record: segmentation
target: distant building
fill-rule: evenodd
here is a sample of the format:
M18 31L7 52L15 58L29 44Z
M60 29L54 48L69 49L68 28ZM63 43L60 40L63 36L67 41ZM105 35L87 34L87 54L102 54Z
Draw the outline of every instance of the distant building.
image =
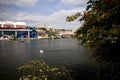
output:
M38 34L38 38L47 37L49 36L46 36L46 31L42 30L43 29L39 29L37 30L36 30Z
M10 38L10 36L12 36L18 38L36 38L37 36L37 32L36 31L32 29L27 29L29 28L25 25L27 24L23 22L19 22L7 21L3 21L5 22L0 22L0 38Z
M54 30L58 31L59 34L57 34L57 37L61 38L59 37L64 38L72 38L74 34L74 30L70 30L62 29L56 29Z

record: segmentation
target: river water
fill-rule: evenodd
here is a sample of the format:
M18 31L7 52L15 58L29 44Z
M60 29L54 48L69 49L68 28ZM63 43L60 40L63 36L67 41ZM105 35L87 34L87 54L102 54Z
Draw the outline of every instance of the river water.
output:
M41 59L41 58L45 61L50 65L59 66L63 66L69 70L71 74L75 79L76 80L89 80L93 78L96 71L95 65L93 60L90 59L88 55L92 52L88 49L80 45L78 41L73 39L42 39L40 40L34 40L26 41L23 43L19 41L0 41L0 80L18 80L19 74L17 70L17 66L18 67L22 65L23 65L29 61L36 59ZM40 50L44 50L44 52L41 56L40 51Z

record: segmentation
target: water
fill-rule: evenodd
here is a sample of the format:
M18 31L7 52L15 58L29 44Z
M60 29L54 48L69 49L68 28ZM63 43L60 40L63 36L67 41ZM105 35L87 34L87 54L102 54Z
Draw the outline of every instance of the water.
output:
M81 46L78 41L71 39L56 39L54 40L44 39L42 40L36 40L26 41L23 43L22 43L19 41L0 41L0 80L18 80L19 75L17 69L19 66L23 65L29 61L36 59L41 59L41 58L46 61L49 65L59 66L63 66L70 70L71 75L75 77L77 79L75 80L88 79L92 78L92 76L95 72L95 70L94 65L92 60L90 60L88 55L91 53L90 50L86 49L86 48ZM41 56L40 51L41 50L45 51L44 52Z

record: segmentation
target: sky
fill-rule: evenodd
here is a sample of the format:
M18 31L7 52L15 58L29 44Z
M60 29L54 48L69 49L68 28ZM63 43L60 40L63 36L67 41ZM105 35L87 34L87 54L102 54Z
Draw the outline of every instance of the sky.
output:
M21 22L25 22L27 25L28 26L35 26L39 24L41 26L43 26L45 22L48 26L54 27L52 28L67 29L76 29L80 27L81 23L77 20L76 20L72 22L66 22L66 17L72 15L73 15L77 12L81 12L81 14L84 10L85 11L86 6L86 2L89 0L0 0L0 21L13 21L17 22L17 21Z

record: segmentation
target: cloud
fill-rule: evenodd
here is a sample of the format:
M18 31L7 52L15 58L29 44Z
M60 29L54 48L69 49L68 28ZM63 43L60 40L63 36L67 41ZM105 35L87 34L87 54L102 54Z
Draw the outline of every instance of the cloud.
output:
M31 6L36 4L39 0L0 0L0 4L5 5L14 5L23 7L26 6Z
M51 26L55 28L61 28L70 29L74 29L80 27L80 25L79 21L67 22L66 21L66 17L74 14L77 12L82 12L86 9L83 7L82 8L78 8L71 10L63 10L65 9L57 11L52 13L53 14L47 15L46 16L38 13L31 13L25 12L21 12L13 13L15 14L9 13L7 11L9 10L3 10L6 11L6 12L7 13L1 12L0 14L1 16L5 16L0 19L4 20L19 21L23 21L27 23L27 25L34 25L34 26L38 24L38 23L42 25L46 22L48 25L49 26Z
M12 8L9 8L9 9L6 7L0 7L0 20L4 20L2 21L7 20L13 20L14 15L16 15Z
M79 21L67 22L66 21L66 17L74 14L77 12L83 12L85 9L85 7L80 7L79 5L79 8L75 8L71 10L61 9L58 10L46 15L42 14L40 13L42 12L35 11L37 12L33 12L31 13L26 10L27 11L20 11L15 9L11 7L8 8L8 6L2 6L4 7L0 7L0 20L5 21L9 20L10 21L19 21L26 22L28 26L29 25L34 25L34 26L38 24L38 23L42 25L45 23L47 23L49 27L50 26L51 26L55 28L60 28L71 29L75 29L79 27L81 26L79 25L81 25ZM7 5L12 5L12 4L16 5L23 6L26 4L27 6L27 4L32 5L36 4L36 1L38 1L38 0L31 0L33 1L29 0L16 0L16 3L15 0L0 0L0 4L3 3ZM54 0L48 0L46 1L52 2L56 1ZM39 0L39 1L41 1L43 0ZM18 3L20 1L19 5ZM13 2L15 3L12 3Z
M61 3L67 5L76 5L83 4L87 4L85 3L89 0L61 0Z
M23 12L18 12L14 18L15 21L22 21L27 22L27 25L37 25L38 23L42 25L46 22L49 26L51 26L55 28L61 28L70 29L74 29L80 27L80 22L79 21L67 22L66 21L66 17L74 14L77 12L82 12L86 9L83 7L82 8L78 8L71 10L63 10L65 9L57 11L52 13L52 14L46 16L41 14L36 13L32 13L31 15L31 13Z
M78 8L71 10L61 10L57 12L55 12L48 17L50 18L48 22L49 24L54 26L57 27L61 28L65 28L68 29L66 28L70 29L74 29L80 27L80 25L81 25L79 21L67 22L66 21L66 17L74 14L77 12L82 12L86 9L83 7L82 8Z

